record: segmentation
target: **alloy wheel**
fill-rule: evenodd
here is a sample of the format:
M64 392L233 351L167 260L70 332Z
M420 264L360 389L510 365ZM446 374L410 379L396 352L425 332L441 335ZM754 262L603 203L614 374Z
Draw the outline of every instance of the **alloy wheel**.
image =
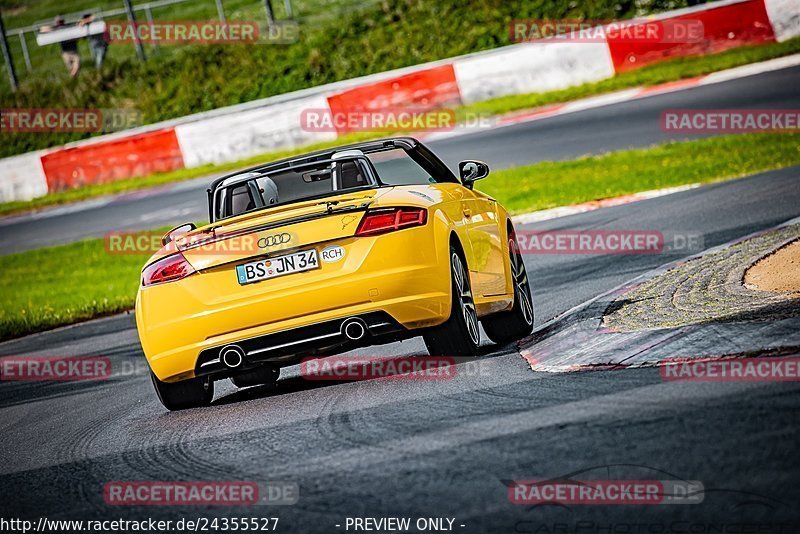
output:
M468 278L468 274L460 258L457 254L453 254L451 260L453 275L459 299L458 299L467 330L472 341L476 346L480 341L480 337L477 314Z
M524 319L527 324L533 324L533 309L528 278L524 263L514 236L509 242L509 248L511 252L511 262L512 272L515 288L515 297L518 301Z

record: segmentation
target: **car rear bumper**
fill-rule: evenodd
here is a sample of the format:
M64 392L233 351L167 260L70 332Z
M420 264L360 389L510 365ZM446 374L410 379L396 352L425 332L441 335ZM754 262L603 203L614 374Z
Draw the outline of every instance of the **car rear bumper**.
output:
M220 349L230 345L240 345L245 351L245 367L249 364L268 362L281 366L292 365L304 356L323 354L335 349L344 350L401 339L415 335L412 330L441 324L449 315L449 294L434 294L408 296L378 303L367 303L272 324L267 327L236 332L224 336L207 339L148 356L149 366L161 381L172 381L229 370L213 363L205 366L200 365L219 358ZM361 318L366 324L365 336L361 339L352 341L345 337L341 329L342 322L350 318ZM405 318L405 322L398 319Z
M268 363L280 367L296 363L301 357L321 355L335 351L341 352L364 346L399 340L408 336L411 331L402 326L387 313L380 311L350 316L240 340L234 344L213 347L203 350L197 359L195 367L195 376L212 375L219 379L263 363ZM242 357L242 361L234 367L229 366L222 356L224 351L229 351L233 346Z
M384 342L413 335L412 330L438 325L450 316L449 249L440 250L430 226L369 238L349 238L338 243L347 249L347 257L337 265L324 264L318 271L285 276L272 283L258 283L247 286L234 298L227 296L237 288L224 285L236 282L232 266L226 266L227 272L193 275L180 281L140 289L137 299L136 316L140 339L152 371L161 381L176 381L202 374L223 374L230 370L212 363L226 345L242 345L247 365L265 361L281 366L291 365L304 356ZM348 318L361 318L366 324L365 337L350 341L341 333L341 323ZM315 244L320 250L331 243Z

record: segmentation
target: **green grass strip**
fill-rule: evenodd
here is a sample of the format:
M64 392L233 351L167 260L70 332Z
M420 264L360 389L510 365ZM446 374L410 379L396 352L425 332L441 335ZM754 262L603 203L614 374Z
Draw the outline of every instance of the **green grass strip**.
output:
M480 185L480 189L494 196L512 213L521 213L657 189L695 183L707 183L731 179L761 172L800 164L800 134L771 134L747 134L715 137L694 141L669 143L644 149L627 150L562 162L544 162L491 173Z

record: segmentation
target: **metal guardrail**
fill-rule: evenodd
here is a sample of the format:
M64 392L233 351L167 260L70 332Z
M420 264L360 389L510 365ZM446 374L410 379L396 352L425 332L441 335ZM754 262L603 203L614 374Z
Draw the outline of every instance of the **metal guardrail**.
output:
M42 27L52 25L52 19L38 21L28 26L10 29L5 32L7 37L16 36L19 40L26 68L31 73L33 69L25 33L31 33L37 35ZM104 11L98 8L87 9L77 13L69 13L62 16L66 23L76 23L84 14L92 14L98 19L111 18L119 16L127 16L127 10L123 7ZM133 12L144 12L148 24L153 22L152 10L176 4L194 2L198 0L156 0L133 6ZM222 0L214 0L219 18L222 22L226 21ZM285 0L287 7L291 5L291 0Z
M98 18L110 18L122 15L126 17L126 9L123 7L118 9L104 10L97 8L83 10L79 12L62 15L66 22L77 22L83 14L90 13L94 14ZM199 0L157 0L133 5L134 12L144 12L147 18L147 14L152 12L152 9L164 7L176 4L197 2ZM17 35L28 32L36 32L43 26L52 25L52 19L45 19L47 20L38 21L28 26L6 30L6 36ZM225 20L224 8L222 0L214 0L220 20Z
M144 13L145 20L149 23L153 23L153 10L184 3L195 3L201 1L213 1L216 8L218 21L226 22L226 18L223 0L155 0L133 5L132 9L134 13ZM28 72L33 70L26 34L30 33L36 36L42 27L53 25L53 19L38 21L28 26L7 29L5 33L7 38L16 36L19 40L25 65ZM128 17L128 13L124 6L116 9L102 10L98 8L85 9L79 12L61 15L67 24L74 23L80 20L83 15L91 14L99 20L122 16ZM292 0L283 0L286 17L292 20L293 14ZM272 17L272 9L269 1L263 3L267 10L268 17ZM261 0L253 0L255 6Z
M152 11L180 4L195 4L199 5L214 2L218 21L227 22L224 0L152 0L145 2L126 0L119 0L122 5L130 5L130 12L125 7L103 10L97 7L85 9L79 12L60 15L67 25L76 24L83 16L90 14L98 21L122 17L139 19L139 14L144 14L143 22L149 24L155 22ZM39 21L27 26L6 29L0 37L5 66L9 76L12 92L17 90L17 76L13 67L13 60L8 44L9 39L17 38L27 72L31 73L34 69L27 34L32 34L36 38L43 26L53 26L53 18ZM284 18L299 24L321 19L338 17L344 13L364 9L384 0L347 0L341 3L332 2L323 9L307 14L296 16L292 0L282 0ZM271 26L276 22L272 5L273 0L251 0L253 9L259 7L264 10L267 23ZM144 48L137 40L134 45L141 60L146 59ZM151 45L156 52L160 46L155 40ZM234 16L243 8L239 4L236 11L229 14ZM0 33L3 27L0 23Z

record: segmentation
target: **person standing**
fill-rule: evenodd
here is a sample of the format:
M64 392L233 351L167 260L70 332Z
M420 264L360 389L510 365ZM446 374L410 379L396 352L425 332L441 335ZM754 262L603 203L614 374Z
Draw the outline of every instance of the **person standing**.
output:
M107 52L108 44L103 31L103 33L89 34L88 37L89 47L97 69L101 68ZM89 26L94 20L94 15L90 14L84 14L79 23L80 26Z
M72 78L76 77L80 69L80 56L78 50L78 42L77 38L59 42L61 49L62 58ZM58 29L62 29L66 27L64 18L56 15L53 27L45 26L39 30L43 33L50 32Z

